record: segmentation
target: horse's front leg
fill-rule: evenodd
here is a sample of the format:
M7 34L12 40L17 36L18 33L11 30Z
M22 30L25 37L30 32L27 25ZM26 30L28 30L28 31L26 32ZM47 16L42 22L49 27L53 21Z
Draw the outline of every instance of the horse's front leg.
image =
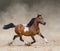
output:
M31 37L33 40L33 42L27 43L24 44L28 46L29 46L37 41L35 40L34 36L31 36Z
M36 42L36 41L34 37L35 36L31 36L32 40L33 38L33 42L30 43L32 44Z
M39 35L44 39L47 44L48 42L48 40L40 33Z

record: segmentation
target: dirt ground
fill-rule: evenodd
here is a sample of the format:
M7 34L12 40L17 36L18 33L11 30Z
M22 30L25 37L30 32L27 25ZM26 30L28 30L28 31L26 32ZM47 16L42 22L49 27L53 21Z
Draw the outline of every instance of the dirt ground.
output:
M0 0L1 4L0 2L0 51L60 51L60 0ZM40 24L39 27L40 25L41 33L47 38L48 42L47 44L41 37L37 35L35 36L36 42L37 43L35 43L30 46L26 46L24 45L25 43L20 41L18 37L10 47L8 44L8 43L12 41L14 34L15 36L14 28L6 30L4 30L2 29L3 25L11 23L11 22L15 24L15 25L19 24L23 23L21 24L26 24L33 18L37 16L37 14L41 14L44 19L45 22L46 20L46 25L44 26ZM32 41L31 37L22 36L24 37L22 38L26 41L31 42Z
M15 29L10 29L10 30L3 30L1 29L1 31L0 31L0 51L60 51L60 41L59 41L60 39L59 39L60 37L58 39L56 35L54 35L55 36L55 38L49 37L46 36L47 39L48 39L49 42L48 43L45 43L45 41L40 37L38 35L35 36L35 38L37 42L34 44L30 46L26 46L24 45L24 42L19 41L19 38L17 38L11 46L8 45L8 43L12 41L12 39L15 34L15 32L13 30ZM31 43L32 39L30 37L25 37L24 35L23 38L24 40L30 41ZM49 35L50 36L50 35ZM56 39L55 39L56 38Z

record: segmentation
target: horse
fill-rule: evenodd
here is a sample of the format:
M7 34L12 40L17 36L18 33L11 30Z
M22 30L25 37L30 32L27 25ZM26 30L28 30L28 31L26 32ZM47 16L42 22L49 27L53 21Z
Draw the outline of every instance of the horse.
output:
M14 34L13 41L9 44L12 44L14 40L15 40L18 36L23 43L24 41L22 37L22 35L27 36L31 36L31 37L33 41L31 42L30 43L30 44L34 44L36 41L34 37L35 35L39 35L41 37L46 41L44 42L48 42L46 38L44 37L40 31L39 24L39 23L43 25L46 25L46 23L43 18L42 15L37 15L37 17L36 18L32 18L30 22L25 26L23 24L15 25L13 23L9 23L9 24L3 26L3 29L15 28L15 30L14 30L16 34L15 36ZM26 45L29 45L27 42Z

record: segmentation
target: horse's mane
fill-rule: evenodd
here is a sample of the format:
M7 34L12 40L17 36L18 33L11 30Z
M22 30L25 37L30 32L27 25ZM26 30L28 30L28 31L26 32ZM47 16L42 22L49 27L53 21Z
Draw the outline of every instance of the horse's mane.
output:
M30 19L32 20L27 24L27 27L33 26L32 25L34 22L35 18Z

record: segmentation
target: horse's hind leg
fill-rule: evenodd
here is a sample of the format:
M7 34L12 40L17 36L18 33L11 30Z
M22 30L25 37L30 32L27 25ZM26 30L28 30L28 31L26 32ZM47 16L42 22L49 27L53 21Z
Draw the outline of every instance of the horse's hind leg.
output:
M20 37L18 35L14 35L13 40L13 41L8 44L10 47L11 43L12 45L14 41L17 37Z
M23 40L21 35L20 34L20 39L23 43L25 41Z
M19 35L14 35L13 40L15 40L18 36Z

